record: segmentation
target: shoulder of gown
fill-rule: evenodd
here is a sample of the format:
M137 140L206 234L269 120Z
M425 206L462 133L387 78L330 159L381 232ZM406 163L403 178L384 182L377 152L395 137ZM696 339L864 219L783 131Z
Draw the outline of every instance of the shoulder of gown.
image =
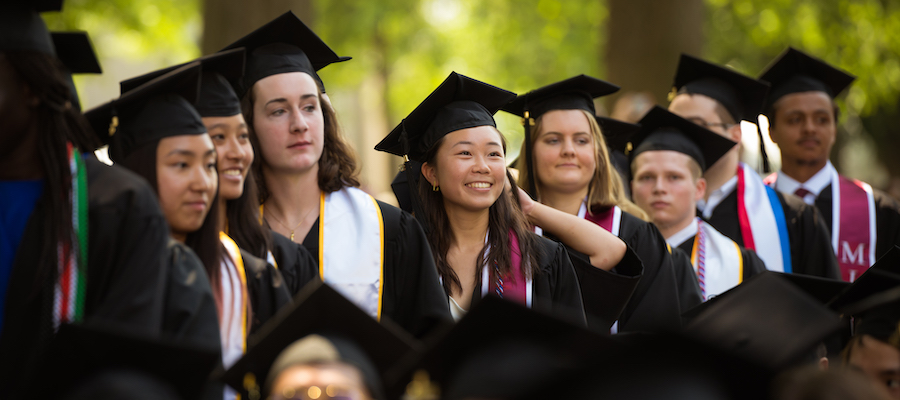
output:
M253 318L251 322L250 333L254 332L282 307L291 302L291 295L284 283L282 276L274 266L267 262L254 256L241 248L241 255L245 269L246 283L253 313Z
M167 245L169 266L165 294L162 330L162 338L199 347L221 350L218 314L215 300L206 271L201 261L188 246L170 238Z
M313 280L318 278L318 262L306 248L301 244L293 242L288 238L274 231L270 231L272 239L272 255L277 264L277 268L284 279L284 283L291 295L295 295L308 283Z
M839 268L831 244L830 230L825 224L823 217L815 206L807 204L797 197L792 195L786 195L780 192L776 192L784 211L788 231L790 239L792 266L792 272L834 279L840 279Z
M572 260L566 247L562 244L552 240L532 234L537 239L538 258L540 265L537 276L532 277L533 287L533 293L532 308L554 315L560 316L569 320L583 325L586 323L585 310L582 287ZM575 257L580 268L590 273L592 269L596 269L587 261L579 257ZM614 275L603 271L607 275Z

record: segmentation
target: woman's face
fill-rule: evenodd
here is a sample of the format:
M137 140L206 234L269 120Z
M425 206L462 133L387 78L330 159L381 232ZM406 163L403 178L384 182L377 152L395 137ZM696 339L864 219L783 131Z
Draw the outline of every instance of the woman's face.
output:
M201 227L207 215L217 190L216 150L208 134L175 136L161 139L157 148L157 176L160 204L174 237L181 240L189 233L196 231Z
M202 120L215 146L217 157L217 166L219 178L219 193L223 200L231 200L239 198L243 193L244 182L254 158L252 146L249 140L248 130L242 114L225 117L204 117Z
M298 173L315 172L324 147L324 119L317 86L315 80L308 74L299 72L272 75L260 80L253 85L254 97L254 130L258 138L261 156L265 167L270 170L289 173Z
M455 131L445 136L435 157L434 164L427 163L423 164L423 174L433 186L439 186L444 200L445 207L457 207L470 211L486 210L498 199L504 188L506 165L501 136L495 128L487 125Z
M587 189L596 170L595 146L590 124L582 110L554 110L541 115L541 130L537 135L533 148L533 164L536 181L542 192L573 192Z

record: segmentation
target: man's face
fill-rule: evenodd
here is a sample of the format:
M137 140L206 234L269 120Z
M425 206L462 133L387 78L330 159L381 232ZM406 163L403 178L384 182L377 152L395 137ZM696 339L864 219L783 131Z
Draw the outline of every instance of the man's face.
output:
M852 349L848 363L850 367L862 371L879 385L884 385L893 399L900 399L900 350L869 335L863 335L860 343Z
M775 120L770 123L770 132L772 140L779 146L784 162L793 162L803 164L824 164L828 158L836 137L836 127L833 103L831 98L826 93L819 91L810 91L785 95L774 103Z
M635 203L650 215L652 222L662 230L680 226L696 215L696 202L704 195L705 183L702 179L695 179L689 166L693 160L685 154L674 151L665 150L663 151L647 151L640 154L634 159L634 177L632 183L632 193Z

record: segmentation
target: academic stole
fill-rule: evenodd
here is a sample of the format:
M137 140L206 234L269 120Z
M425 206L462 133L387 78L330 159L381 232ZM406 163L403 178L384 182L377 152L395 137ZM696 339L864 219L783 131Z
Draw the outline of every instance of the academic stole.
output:
M384 222L380 207L375 199L361 190L353 187L346 187L327 195L323 192L320 198L319 217L319 277L326 283L333 287L372 317L380 321L382 312L384 279Z
M830 168L832 197L832 225L831 230L832 246L840 268L843 281L852 282L875 262L876 235L876 224L874 198L871 186L861 181L849 179L838 174L835 168ZM774 186L777 179L777 173L773 173L765 180L769 185Z
M522 258L518 238L511 229L508 234L511 250L510 259L512 264L509 273L504 276L500 274L498 262L489 263L487 257L490 247L487 243L490 232L485 235L485 257L482 269L482 298L493 292L499 297L519 303L531 308L533 299L533 279L526 279L522 265Z
M71 208L73 234L71 239L60 241L57 248L58 256L58 278L54 286L53 325L54 332L63 323L79 322L83 319L86 290L86 279L88 251L88 203L86 169L83 157L71 143L67 143L67 153L71 179L71 190L69 196ZM77 250L72 245L73 241L78 244Z
M691 262L696 271L703 301L720 294L742 283L743 273L743 259L739 245L715 230L697 217L698 231L691 253ZM732 268L736 265L737 269Z
M228 256L232 259L237 270L237 274L240 280L241 288L242 308L242 313L241 317L243 338L242 342L243 346L243 351L246 352L246 343L249 332L248 331L248 309L251 305L248 292L246 272L239 246L224 232L220 232L220 240L226 249Z
M761 178L744 163L739 163L737 170L737 210L740 228L744 247L755 251L765 264L768 270L787 273L792 273L792 265L790 245L785 216L782 206L775 190L765 184Z

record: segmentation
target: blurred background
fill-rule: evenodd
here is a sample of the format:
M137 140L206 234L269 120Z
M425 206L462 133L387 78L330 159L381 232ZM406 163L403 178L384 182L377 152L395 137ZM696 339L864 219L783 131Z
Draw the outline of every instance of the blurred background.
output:
M286 11L292 10L341 56L352 56L353 60L320 70L346 136L352 141L361 160L363 188L382 200L394 202L389 185L402 160L372 148L452 71L519 93L582 73L621 85L621 92L598 101L598 113L634 122L655 103L665 106L680 52L730 66L755 78L787 45L799 48L859 76L841 101L840 127L832 161L846 176L864 180L900 199L900 0L389 0L66 0L63 12L43 14L53 31L83 30L89 32L105 72L74 77L85 110L118 96L118 81L216 51ZM501 111L496 120L509 143L508 160L517 157L523 133L518 119ZM745 122L744 159L759 168L756 127ZM769 155L777 169L779 156L769 141Z

